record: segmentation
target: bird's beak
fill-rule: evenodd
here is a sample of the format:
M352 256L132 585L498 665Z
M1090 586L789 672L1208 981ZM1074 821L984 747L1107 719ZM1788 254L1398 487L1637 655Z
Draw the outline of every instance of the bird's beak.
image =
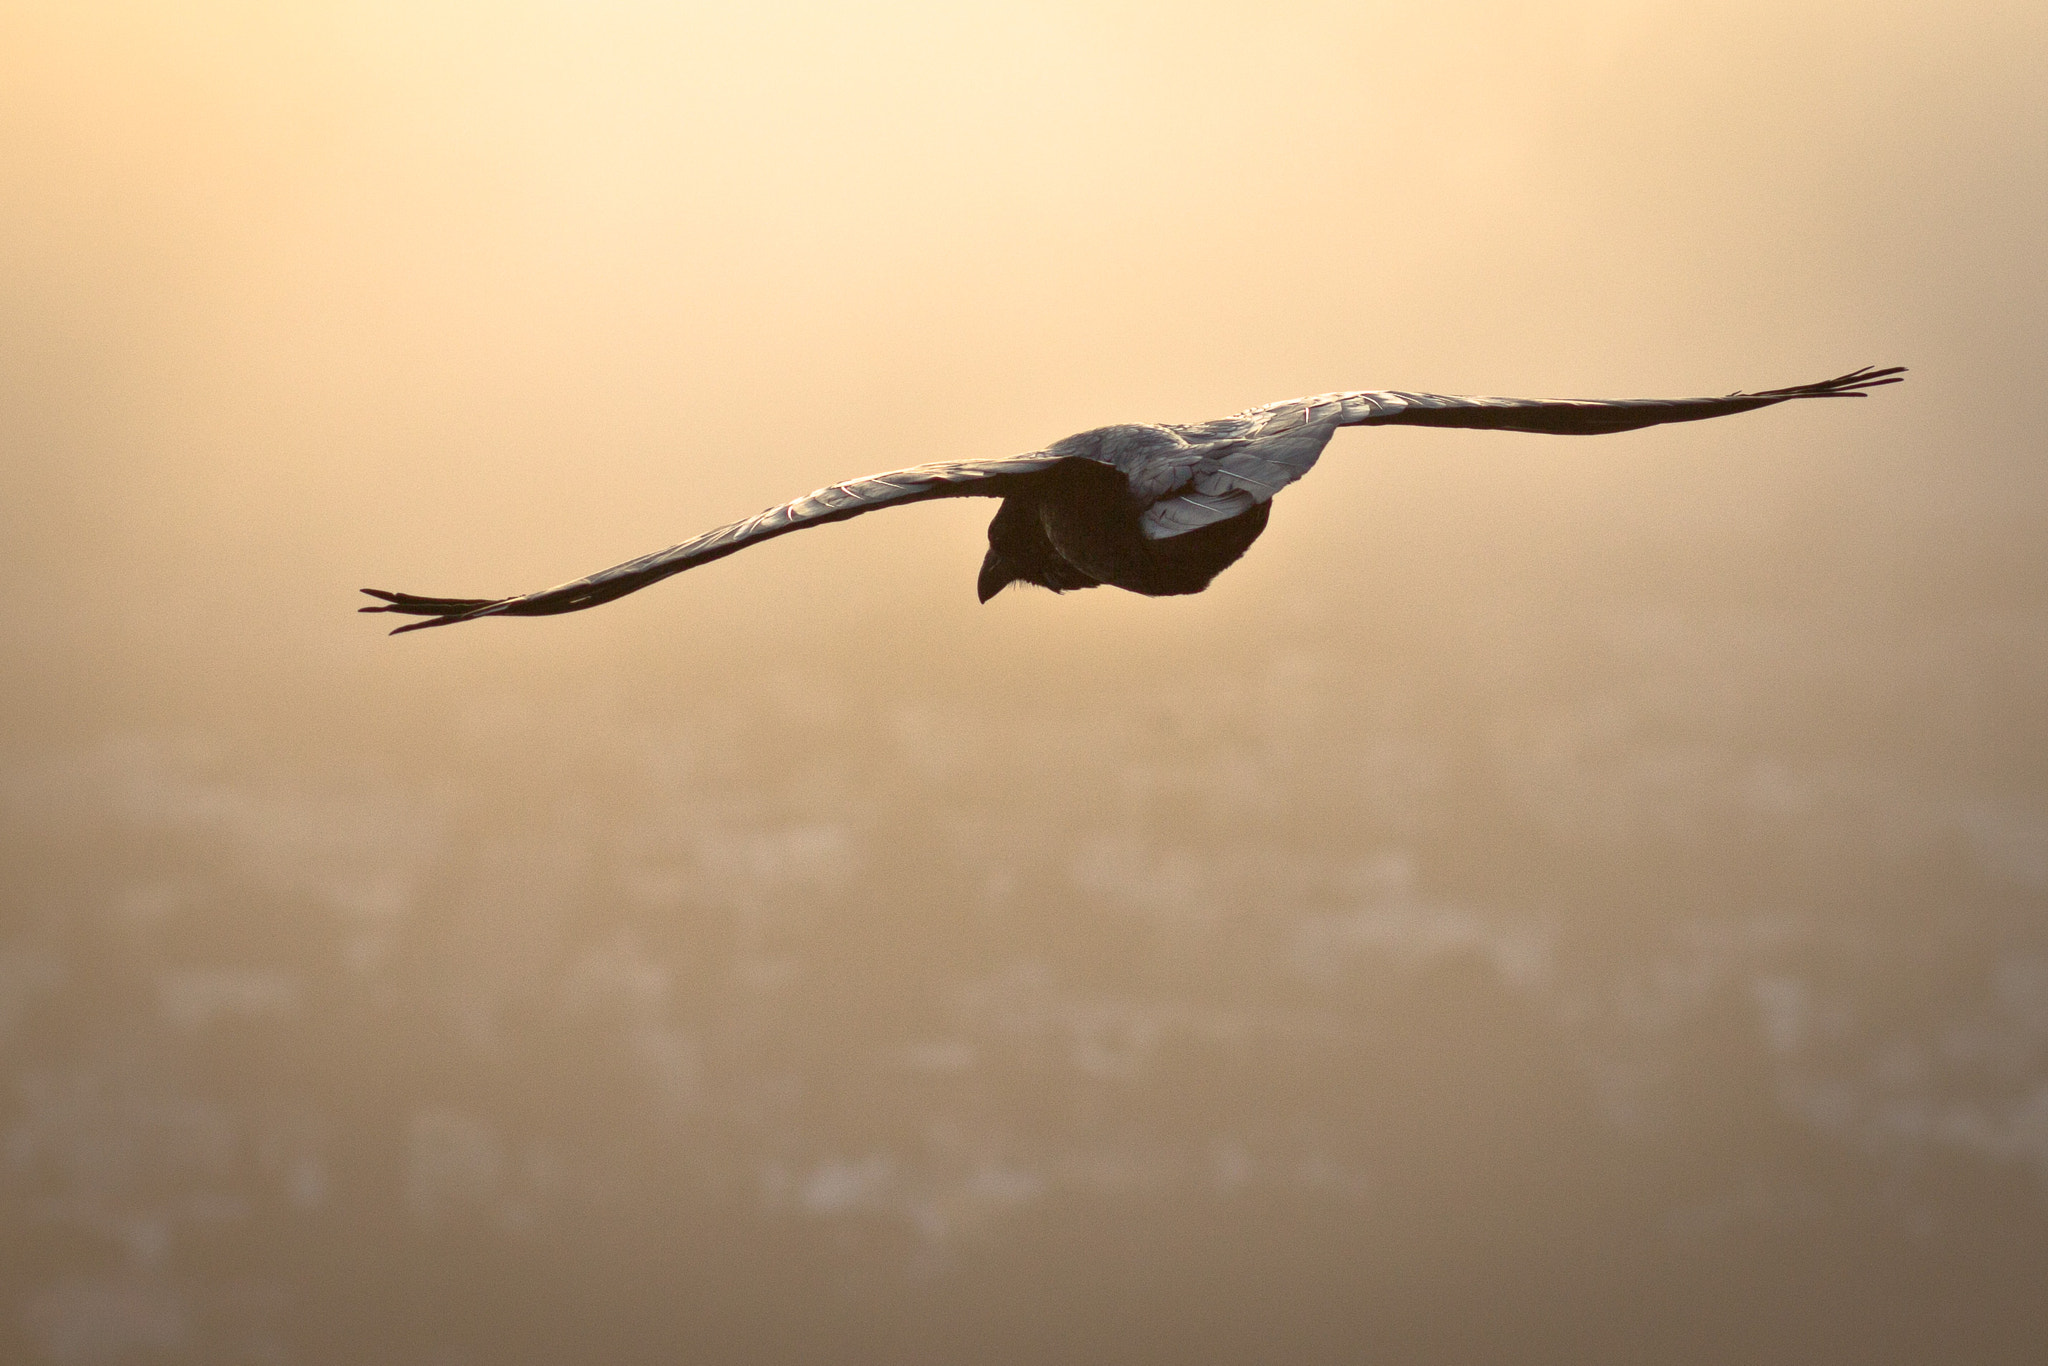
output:
M979 601L985 603L1011 583L1017 581L1018 576L1008 562L1000 557L992 546L986 555L977 580L977 590Z

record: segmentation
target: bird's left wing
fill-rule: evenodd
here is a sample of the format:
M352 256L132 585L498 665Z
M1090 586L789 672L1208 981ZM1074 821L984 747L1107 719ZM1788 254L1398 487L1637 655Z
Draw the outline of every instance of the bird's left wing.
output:
M390 612L431 618L396 628L394 634L497 615L530 616L564 613L597 606L766 539L896 505L947 497L1004 496L1021 480L1058 464L1063 457L1041 451L994 460L927 464L832 485L745 520L712 530L685 542L544 591L501 599L436 598L374 589L361 590L381 602L358 610L365 612Z

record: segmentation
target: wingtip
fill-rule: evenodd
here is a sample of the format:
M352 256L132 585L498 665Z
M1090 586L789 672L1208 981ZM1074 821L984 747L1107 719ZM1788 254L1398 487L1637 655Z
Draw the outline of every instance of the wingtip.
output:
M425 618L393 629L391 635L470 620L478 616L493 614L491 610L502 605L498 600L435 598L377 589L364 588L358 591L379 600L375 604L357 608L359 613L397 613Z
M441 617L412 622L392 629L387 634L392 636L449 624L462 619L453 617Z
M1772 400L1815 397L1865 397L1869 389L1902 382L1909 367L1896 365L1881 367L1868 366L1827 380L1751 394L1731 396Z
M1884 367L1867 366L1840 381L1857 388L1863 389L1902 382L1910 368L1902 364Z

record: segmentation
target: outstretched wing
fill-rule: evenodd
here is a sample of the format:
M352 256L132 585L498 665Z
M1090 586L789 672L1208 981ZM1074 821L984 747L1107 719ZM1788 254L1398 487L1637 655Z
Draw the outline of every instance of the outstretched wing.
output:
M1662 424L1700 420L1753 410L1794 399L1860 397L1873 388L1900 382L1906 367L1866 368L1827 381L1753 393L1740 392L1716 398L1605 400L1553 400L1449 396L1391 391L1338 394L1299 402L1311 411L1325 403L1337 404L1336 425L1412 425L1505 430L1557 434L1604 434Z
M1052 467L1065 457L1041 452L1001 459L928 464L831 485L745 520L721 527L669 548L544 591L502 599L437 598L372 589L361 590L381 602L358 610L430 617L395 629L394 634L496 615L529 616L557 614L597 606L756 543L808 527L843 520L885 507L946 497L1005 496L1021 481Z
M1153 465L1181 476L1170 488L1151 470L1144 473L1162 489L1141 517L1144 534L1155 539L1175 536L1239 514L1309 472L1338 426L1400 424L1566 434L1599 434L1728 415L1801 398L1859 397L1872 388L1899 382L1906 367L1866 368L1834 379L1788 388L1714 398L1615 400L1552 400L1454 396L1391 391L1349 391L1280 401L1215 421L1167 427L1187 448L1151 457ZM1140 472L1127 468L1137 489Z

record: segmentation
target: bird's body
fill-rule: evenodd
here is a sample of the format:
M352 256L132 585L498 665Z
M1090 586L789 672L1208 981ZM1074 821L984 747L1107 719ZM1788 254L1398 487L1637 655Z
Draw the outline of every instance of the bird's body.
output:
M1263 530L1270 514L1270 500L1259 500L1233 514L1179 534L1151 537L1143 521L1147 505L1131 491L1132 480L1113 466L1086 457L1065 459L1005 498L988 530L990 547L977 582L978 597L985 602L1010 583L1026 582L1058 591L1108 584L1150 597L1199 593L1225 568L1239 558Z
M1863 370L1821 383L1717 398L1606 401L1470 398L1390 391L1353 391L1285 401L1197 425L1127 424L1085 431L1039 451L1004 459L923 465L833 486L648 556L542 592L504 599L451 599L364 589L380 602L363 610L429 617L397 629L405 631L498 615L550 615L594 606L776 535L902 503L966 496L1000 497L977 587L983 602L1012 582L1027 582L1058 591L1108 584L1153 597L1198 593L1247 550L1266 527L1272 496L1310 470L1338 427L1399 424L1493 429L1562 434L1597 434L1733 414L1798 398L1859 397L1869 388L1897 382L1904 367Z

